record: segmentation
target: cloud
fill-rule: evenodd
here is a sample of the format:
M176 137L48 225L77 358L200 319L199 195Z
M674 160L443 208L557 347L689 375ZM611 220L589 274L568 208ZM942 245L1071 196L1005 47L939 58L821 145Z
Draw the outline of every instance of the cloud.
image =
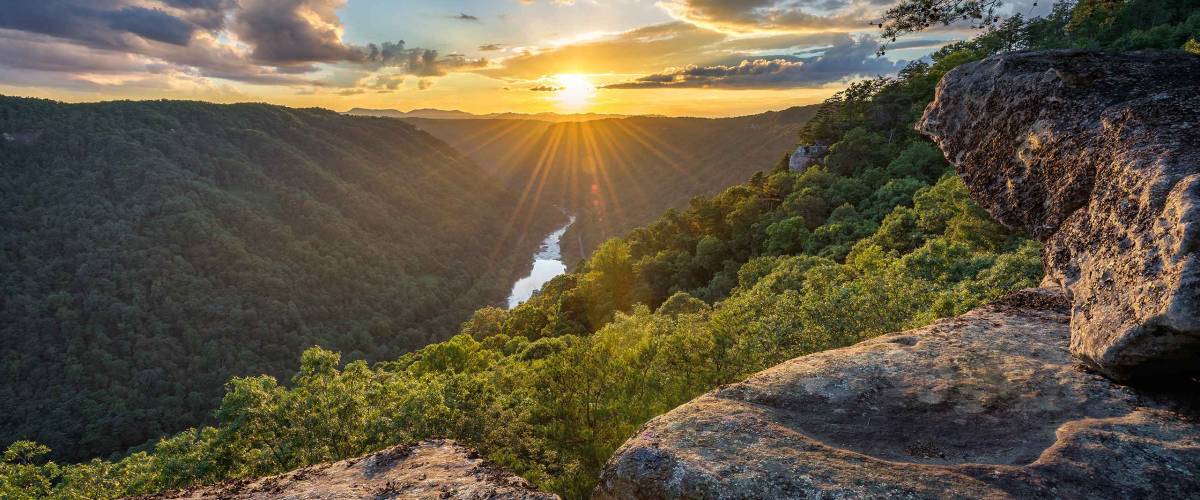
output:
M722 49L736 51L755 51L788 49L798 47L806 47L830 45L846 37L845 33L835 32L823 32L821 33L783 34L733 39L723 42L718 46Z
M318 62L352 61L361 58L362 52L341 42L341 25L336 13L337 9L343 6L345 0L242 0L232 24L232 32L243 42L253 47L251 55L256 62L277 65L306 65Z
M237 0L164 0L166 6L176 9L176 15L202 28L213 32L223 29L227 18L226 13L234 9L237 4Z
M713 52L715 44L727 39L727 35L702 29L680 21L648 26L580 42L529 49L499 61L497 67L487 69L482 72L491 76L533 79L546 75L562 73L642 73L669 66L718 58L728 52Z
M137 38L180 45L186 44L198 27L179 17L174 16L162 10L150 9L122 1L45 0L26 2L7 2L0 17L0 28L12 29L73 40L95 47L118 48L131 46Z
M115 73L148 71L148 60L132 54L94 49L62 41L45 40L15 32L0 29L0 60L6 66L14 69L56 72Z
M85 72L110 74L129 73L120 78L130 81L154 69L158 75L173 75L177 79L213 78L268 85L311 86L344 86L335 82L323 82L316 72L321 64L374 71L384 69L425 77L440 76L450 71L479 68L488 64L482 59L470 59L460 54L441 55L436 51L405 47L403 41L355 46L343 42L343 26L337 14L346 0L39 0L28 2L6 2L0 20L0 83L29 84L29 79L13 78L11 69L35 69L42 72L62 72L62 77L44 79L38 86L68 87Z
M183 19L168 14L162 10L137 7L129 7L116 11L106 13L102 16L109 21L109 25L113 30L125 31L148 40L152 40L177 45L186 45L198 27Z
M808 87L843 81L856 77L893 73L903 67L904 61L895 62L874 56L878 44L867 38L854 39L848 36L819 55L810 57L787 57L747 59L733 65L691 65L645 76L632 81L610 85L604 88L621 89L676 88L721 88L732 89Z
M906 39L895 42L891 42L887 44L888 51L906 49L937 49L955 40L933 39Z
M725 32L744 33L788 31L793 32L836 31L862 30L882 7L891 4L894 0L660 0L657 5L675 18L695 25Z
M530 91L541 92L557 92L563 89L560 87L549 85L537 85L529 89Z
M377 75L374 81L370 86L375 89L380 90L397 90L404 82L406 78L402 75Z
M370 44L364 49L360 60L378 67L393 67L416 76L441 76L450 71L481 68L487 65L487 60L480 58L469 58L464 55L455 53L442 56L436 50L417 48L407 48L404 41Z
M619 74L650 74L645 81L640 79L615 85L608 88L630 88L708 86L736 88L801 86L807 82L821 84L840 80L854 74L888 73L896 70L894 63L874 57L876 45L864 39L857 41L847 32L735 34L724 33L679 21L674 21L621 32L586 38L578 42L516 50L518 54L493 60L493 64L478 72L495 77L541 82L543 76L566 73ZM703 77L705 68L726 67L728 78ZM678 68L669 71L679 73L679 80L657 74L664 68ZM779 60L789 64L775 69L758 60L770 61ZM690 69L701 73L689 76L686 71ZM749 61L749 67L739 68L743 61Z
M844 26L879 0L656 0L677 20L619 32L587 34L576 39L526 47L489 43L477 46L477 53L495 53L486 58L407 45L404 41L347 44L338 12L348 0L38 0L22 2L0 0L6 4L0 16L0 84L82 88L109 88L111 82L136 82L140 85L197 87L216 79L287 87L308 92L351 95L363 91L389 92L402 88L406 76L417 77L416 88L427 89L440 77L452 72L470 72L501 79L514 88L552 91L544 76L565 73L621 75L614 78L632 78L615 88L708 86L730 88L779 87L840 80L850 75L890 71L887 61L860 58L860 43L851 41ZM449 17L466 22L481 22L477 16L461 13ZM571 1L539 0L543 3L570 5Z

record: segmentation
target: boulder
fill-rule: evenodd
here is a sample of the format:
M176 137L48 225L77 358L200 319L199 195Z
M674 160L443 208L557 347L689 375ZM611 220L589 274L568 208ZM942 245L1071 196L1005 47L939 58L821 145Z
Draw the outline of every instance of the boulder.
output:
M429 440L421 442L397 446L362 457L307 467L281 475L251 481L245 480L143 497L147 499L320 499L324 500L398 498L431 499L449 498L468 499L558 499L557 495L537 491L526 481L483 459L474 451L449 440Z
M1116 384L1082 367L1069 353L1068 300L1060 290L1032 289L1015 293L991 305L915 330L883 336L850 347L797 358L757 374L743 382L721 387L649 422L608 461L594 495L598 498L1191 498L1200 497L1200 421L1197 406L1200 384L1193 380L1149 391Z
M1115 54L1086 51L1046 51L1003 54L955 68L944 77L917 128L938 143L964 180L976 201L1006 227L1023 229L1046 243L1046 268L1049 278L1069 291L1072 306L1071 351L1093 368L1119 381L1161 375L1173 376L1200 371L1200 57L1181 52L1152 51Z

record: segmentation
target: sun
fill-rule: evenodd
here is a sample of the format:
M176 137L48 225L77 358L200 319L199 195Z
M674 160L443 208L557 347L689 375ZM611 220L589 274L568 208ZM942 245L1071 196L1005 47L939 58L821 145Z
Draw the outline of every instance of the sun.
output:
M596 93L596 88L586 76L577 74L560 74L555 77L558 89L555 93L555 98L563 109L578 110L590 104Z

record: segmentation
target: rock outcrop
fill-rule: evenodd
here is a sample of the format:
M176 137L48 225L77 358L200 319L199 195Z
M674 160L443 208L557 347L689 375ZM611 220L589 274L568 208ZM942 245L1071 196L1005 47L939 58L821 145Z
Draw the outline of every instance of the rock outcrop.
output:
M1072 300L1071 351L1096 369L1117 380L1200 372L1200 57L1178 52L1138 52L1119 55L1085 51L1049 51L1006 54L958 67L945 76L918 129L935 139L966 183L976 200L1003 225L1026 230L1046 243L1047 276L1068 290Z
M188 490L176 491L144 498L165 499L369 499L392 498L443 499L558 499L557 495L537 491L526 481L483 459L474 451L448 440L429 440L418 443L398 446L365 456L333 463L311 466L280 475L252 481L242 481Z
M937 140L979 203L1006 226L1023 229L1046 242L1047 288L1020 291L998 302L924 328L880 337L851 347L798 358L702 396L650 422L608 461L595 496L606 498L1200 498L1200 377L1200 246L1200 58L1179 53L1145 52L1120 55L1078 51L1004 54L955 69L945 76L918 129ZM1137 382L1123 386L1104 377Z
M651 421L610 459L595 493L597 498L1194 498L1200 495L1200 424L1196 404L1200 385L1193 381L1151 392L1118 385L1081 367L1069 353L1068 301L1060 290L1034 289L1015 293L996 303L924 328L880 337L851 347L798 358L709 393Z

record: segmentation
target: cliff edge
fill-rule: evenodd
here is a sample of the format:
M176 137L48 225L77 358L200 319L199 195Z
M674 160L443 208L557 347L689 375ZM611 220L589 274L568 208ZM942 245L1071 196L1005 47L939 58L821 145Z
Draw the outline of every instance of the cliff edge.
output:
M527 481L483 459L474 451L449 440L427 440L422 442L396 446L366 456L307 467L276 476L254 480L239 481L142 497L134 500L173 499L369 499L398 498L431 499L451 498L472 499L557 500L557 495L537 491Z
M1067 290L1072 303L1071 352L1096 369L1117 380L1200 373L1200 209L1200 57L1180 52L1149 51L1120 54L1067 50L1005 54L958 67L945 76L917 128L938 143L979 204L1004 225L1027 231L1046 243L1045 266L1048 278Z
M1197 326L1200 177L1197 173L1200 58L1179 53L1153 52L1116 55L1075 50L1005 54L963 66L945 75L919 129L935 138L975 196L1001 223L1026 230L1047 243L1048 287L1017 292L995 303L919 329L887 335L846 348L800 357L711 392L649 422L609 460L594 495L599 498L1004 498L1017 497L1115 498L1200 497L1200 381L1192 375L1198 367Z
M595 494L596 498L882 498L1087 497L1095 498L1194 497L1200 494L1200 430L1193 401L1200 388L1193 383L1153 393L1121 386L1086 371L1069 355L1068 301L1059 290L1035 289L1015 293L999 302L923 328L879 337L847 348L797 358L700 397L650 422L610 459Z

